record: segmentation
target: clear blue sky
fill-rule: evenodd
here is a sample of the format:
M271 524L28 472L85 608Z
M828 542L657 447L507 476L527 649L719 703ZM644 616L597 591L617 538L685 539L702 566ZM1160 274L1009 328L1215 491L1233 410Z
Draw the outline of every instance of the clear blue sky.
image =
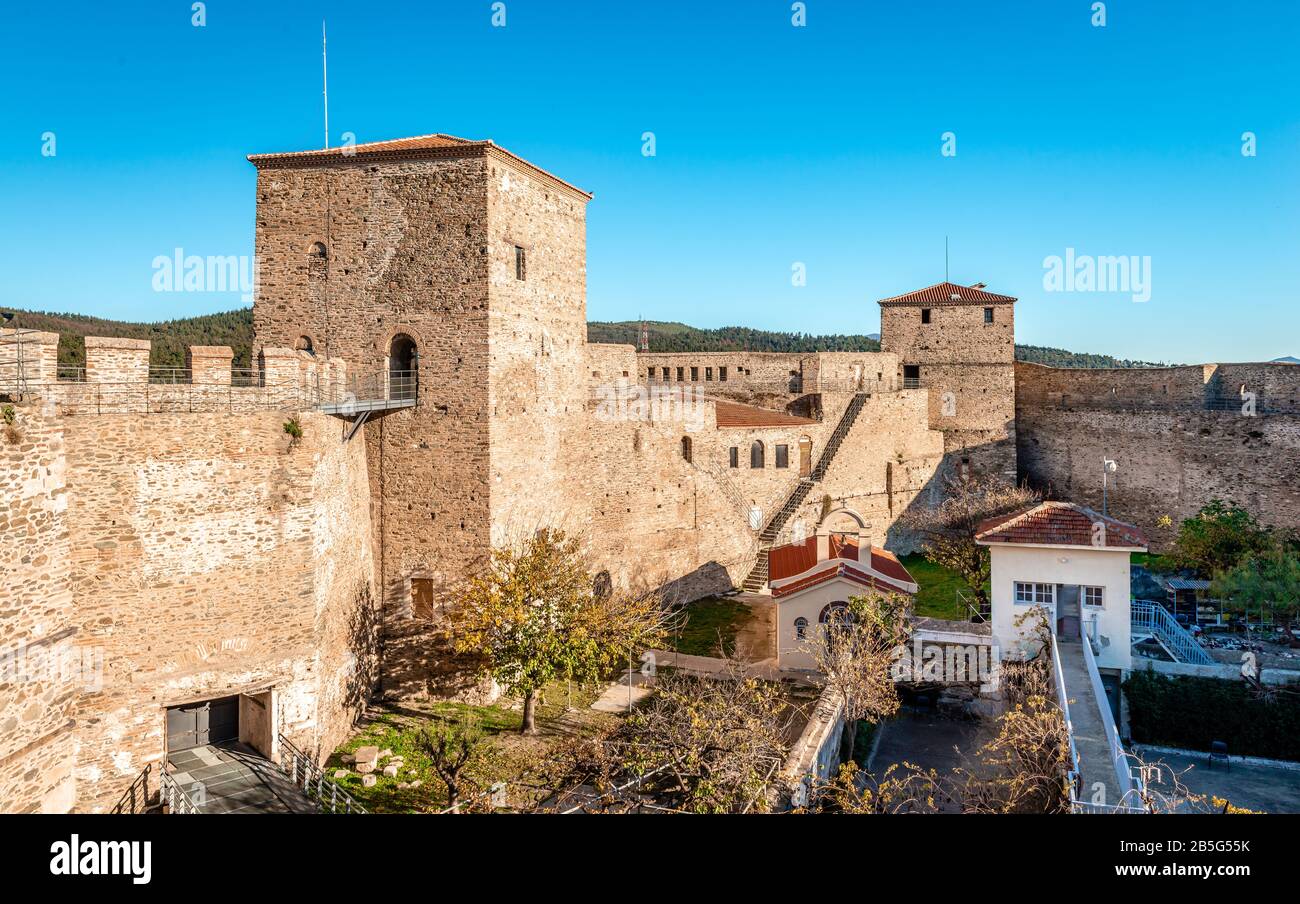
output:
M787 1L507 0L507 28L491 27L491 0L430 0L406 3L209 1L206 28L192 28L189 0L7 5L0 28L0 74L6 94L0 123L0 261L6 277L0 304L150 321L236 307L238 295L153 293L151 260L178 247L200 255L252 254L255 173L245 154L317 147L321 144L320 20L329 19L331 133L354 132L360 142L438 131L495 141L596 194L588 212L589 318L654 319L811 332L875 332L880 321L874 300L942 280L944 235L950 236L952 278L1018 296L1018 341L1152 360L1248 360L1300 354L1300 65L1300 6L1291 0L1234 3L1110 0L1104 29L1090 26L1090 0L807 0L807 27L792 28ZM1080 254L1151 256L1152 298L1142 305L1123 294L1052 294L1043 289L1043 259L1072 247ZM1257 134L1258 156L1241 156L1242 132ZM641 134L657 136L657 157L641 156ZM792 263L807 265L807 286L791 286ZM45 131L57 135L57 157L40 155ZM957 156L941 156L941 135L956 134Z

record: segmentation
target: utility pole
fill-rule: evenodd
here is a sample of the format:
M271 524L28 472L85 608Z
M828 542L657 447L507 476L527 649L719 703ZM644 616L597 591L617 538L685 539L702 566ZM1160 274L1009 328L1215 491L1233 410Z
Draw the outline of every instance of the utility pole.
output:
M326 41L326 25L325 20L322 20L322 61L323 83L324 117L324 148L329 149L328 100L327 64Z

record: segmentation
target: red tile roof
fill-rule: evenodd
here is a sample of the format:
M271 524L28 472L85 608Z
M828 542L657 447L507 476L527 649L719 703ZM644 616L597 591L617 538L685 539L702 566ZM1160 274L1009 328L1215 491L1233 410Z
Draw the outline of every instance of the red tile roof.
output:
M1013 304L1017 299L1013 297L987 292L982 287L963 286L949 282L945 282L901 295L883 299L877 303L882 306L923 305L939 306L948 305L977 305L984 306L1004 304ZM953 299L954 294L959 298Z
M780 412L732 402L715 400L717 424L718 428L745 427L792 426L815 425L817 421Z
M436 157L455 157L491 155L516 164L524 169L541 177L588 200L592 195L517 156L489 140L475 141L441 133L364 143L351 146L316 149L303 151L249 155L247 159L256 166L309 166L326 162L371 161L385 159L412 159Z
M980 545L1013 544L1079 546L1146 550L1150 542L1139 527L1101 514L1087 507L1073 503L1054 501L1044 501L1005 515L987 519L978 526L975 539ZM1105 525L1104 533L1099 531L1094 542L1094 526L1097 522Z
M803 590L836 577L842 577L888 592L911 592L907 585L915 585L916 581L893 554L881 548L869 546L868 569L855 568L843 561L825 568L790 584L773 589L773 596L782 596ZM809 571L817 565L817 536L811 536L802 543L793 543L773 548L769 553L769 581L779 581L789 579ZM829 537L829 558L825 561L842 560L862 562L862 550L857 539L848 535L832 533Z

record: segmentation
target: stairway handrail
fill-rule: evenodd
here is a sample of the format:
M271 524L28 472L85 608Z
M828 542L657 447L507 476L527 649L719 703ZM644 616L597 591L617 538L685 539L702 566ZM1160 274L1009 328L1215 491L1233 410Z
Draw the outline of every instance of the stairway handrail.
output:
M1130 623L1132 627L1147 628L1181 661L1198 665L1213 665L1214 661L1195 638L1172 617L1162 603L1154 601L1133 598L1130 603Z
M308 797L314 800L322 811L364 814L368 811L334 780L325 775L312 758L298 748L283 735L278 734L279 754L279 769Z
M1086 669L1096 705L1101 719L1120 795L1119 805L1128 805L1133 794L1137 794L1139 800L1145 800L1145 786L1140 774L1136 774L1129 762L1129 756L1123 748L1105 690L1101 682L1098 666L1084 619L1078 619Z
M197 815L202 812L186 792L164 768L160 772L160 794L161 802L166 805L168 814Z

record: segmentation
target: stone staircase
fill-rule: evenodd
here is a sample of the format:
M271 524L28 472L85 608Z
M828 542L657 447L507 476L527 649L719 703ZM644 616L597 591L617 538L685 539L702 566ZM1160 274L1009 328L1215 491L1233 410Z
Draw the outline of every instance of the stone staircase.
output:
M801 477L799 482L780 508L774 513L760 533L758 555L753 568L742 584L742 589L748 592L759 592L767 585L769 576L769 553L789 519L803 504L816 484L823 480L841 444L850 431L870 395L864 391L855 394L826 443L816 464L808 477Z

